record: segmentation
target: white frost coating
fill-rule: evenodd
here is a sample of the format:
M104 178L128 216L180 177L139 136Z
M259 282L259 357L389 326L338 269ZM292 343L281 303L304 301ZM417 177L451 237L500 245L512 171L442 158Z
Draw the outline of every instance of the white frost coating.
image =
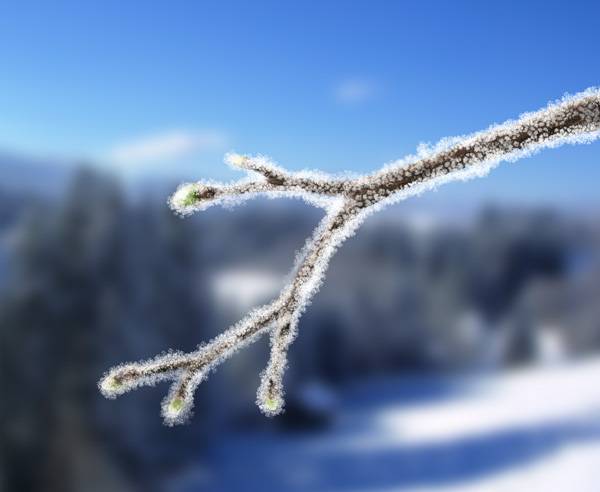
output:
M275 198L284 197L300 198L311 204L325 209L326 214L300 253L283 289L274 301L252 311L226 331L195 351L187 354L170 352L145 361L118 366L110 370L99 382L99 388L106 397L111 398L142 385L151 385L167 379L174 381L162 405L162 414L167 425L181 423L191 414L195 389L209 372L235 352L268 332L271 346L269 363L263 372L257 395L257 405L266 416L273 416L284 410L283 378L287 364L287 352L296 335L300 317L322 284L330 260L343 242L354 233L367 216L390 204L418 194L452 180L464 180L485 175L502 161L514 161L540 151L567 143L588 143L600 137L600 89L592 88L574 96L566 96L539 111L524 114L517 120L507 122L470 135L444 139L434 146L420 145L416 154L388 164L376 172L362 176L346 174L337 176L311 171L291 172L279 166L265 156L225 155L227 165L246 171L248 175L245 179L226 184L207 181L181 184L168 202L176 213L186 215L215 205L232 206L259 195Z

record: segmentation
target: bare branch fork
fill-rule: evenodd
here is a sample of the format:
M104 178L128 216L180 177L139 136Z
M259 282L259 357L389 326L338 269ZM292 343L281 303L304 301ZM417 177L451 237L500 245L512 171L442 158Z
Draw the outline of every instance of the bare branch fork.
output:
M275 300L252 311L222 334L190 353L168 352L149 360L121 365L109 370L99 382L100 391L110 399L139 386L152 384L164 380L173 380L171 388L162 405L162 414L167 424L181 423L191 412L195 389L210 371L236 351L265 334L270 333L270 358L258 389L257 404L266 415L272 416L281 412L284 406L282 381L287 363L287 352L296 335L300 316L322 283L330 259L345 239L352 235L367 215L389 204L451 180L482 176L501 161L516 160L544 148L570 143L586 143L600 137L600 89L589 89L574 96L567 96L539 111L522 115L518 120L510 121L471 135L443 140L434 147L420 148L417 154L392 163L369 175L350 177L341 177L312 172L289 172L261 156L253 157L230 154L226 159L229 164L248 173L248 178L228 184L203 181L181 185L170 199L170 206L178 213L186 215L217 204L234 204L258 195L300 197L326 210L326 214L301 252L287 284Z

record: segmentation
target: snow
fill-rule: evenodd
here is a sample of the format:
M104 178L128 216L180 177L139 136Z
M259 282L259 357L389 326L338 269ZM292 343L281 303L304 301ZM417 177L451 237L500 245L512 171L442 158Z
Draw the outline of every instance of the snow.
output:
M376 413L374 417L377 424L388 439L395 439L396 443L448 441L470 435L501 430L508 427L531 426L544 422L561 421L590 410L596 406L600 412L600 392L594 391L592 383L600 376L600 363L567 367L544 367L534 371L516 372L494 380L478 381L479 389L455 400L442 403L438 402L406 409L400 408L384 409Z
M201 482L194 480L178 490L194 490L201 485L211 490L278 491L397 491L490 492L542 490L546 492L571 491L600 491L600 357L575 363L538 367L484 376L443 377L416 375L369 382L344 390L340 396L339 414L330 428L323 431L295 433L274 430L275 424L262 432L241 432L224 435L211 454L208 469Z
M280 274L257 269L236 267L226 270L219 271L212 280L212 286L215 297L220 305L229 306L229 308L239 310L248 309L275 296L281 287L283 282L282 278Z

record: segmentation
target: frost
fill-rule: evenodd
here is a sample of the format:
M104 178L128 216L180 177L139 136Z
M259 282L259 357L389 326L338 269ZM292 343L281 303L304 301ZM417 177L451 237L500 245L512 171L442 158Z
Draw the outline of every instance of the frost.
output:
M600 137L600 89L592 88L573 96L566 96L543 109L473 134L445 139L434 145L420 144L416 154L390 163L373 173L360 176L348 174L333 176L315 171L289 172L263 155L251 156L232 153L225 156L226 164L247 173L247 178L230 183L203 181L181 184L169 200L170 207L179 215L188 215L214 205L233 206L259 195L275 198L300 198L310 204L325 209L326 214L296 259L294 267L278 297L271 303L253 310L226 331L195 351L188 354L169 352L150 360L114 367L99 382L100 392L110 399L142 385L152 385L164 380L173 380L171 389L162 406L162 415L168 425L179 424L191 415L195 390L208 373L238 350L265 334L270 333L270 359L263 373L257 395L257 405L266 416L280 414L284 408L283 379L287 365L287 351L297 335L300 317L322 284L330 260L342 243L351 236L368 216L388 205L454 180L463 180L484 176L502 161L514 161L558 145L588 143Z

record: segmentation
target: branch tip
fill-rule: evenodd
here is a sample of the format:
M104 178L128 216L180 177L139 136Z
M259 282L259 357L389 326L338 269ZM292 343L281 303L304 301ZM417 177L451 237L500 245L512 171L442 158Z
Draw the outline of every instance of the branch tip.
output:
M257 398L256 403L262 413L268 417L273 417L280 414L284 411L285 402L283 394L283 389L281 383L278 384L264 375L257 393Z
M197 183L185 183L179 186L170 198L168 202L171 209L177 213L183 215L188 215L199 209L202 205L210 201L216 197L219 189L215 186L199 182Z
M249 160L249 157L245 155L234 153L228 153L225 157L225 162L234 168L247 169L246 165Z
M189 404L183 397L177 396L166 402L163 408L163 416L167 424L170 425L183 422L188 410Z

